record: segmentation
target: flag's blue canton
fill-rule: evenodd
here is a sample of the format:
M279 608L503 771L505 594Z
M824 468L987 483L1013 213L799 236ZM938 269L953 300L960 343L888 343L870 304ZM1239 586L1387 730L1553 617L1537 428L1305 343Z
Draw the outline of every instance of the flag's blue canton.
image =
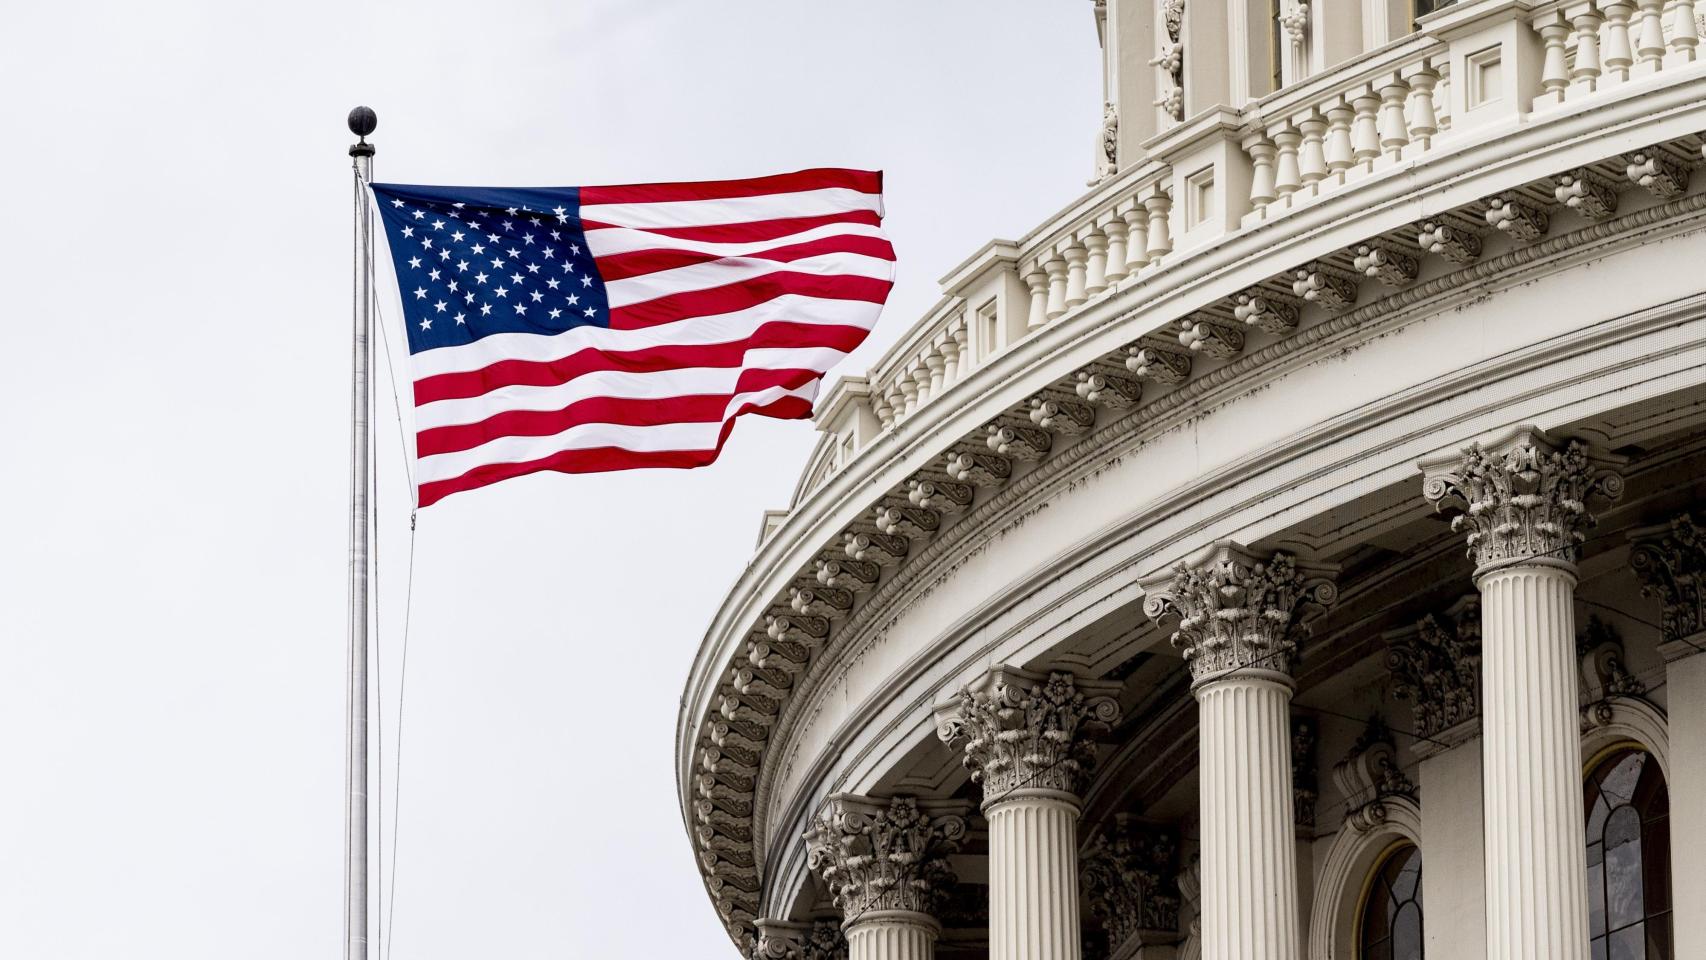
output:
M395 267L411 354L439 347L465 344L496 333L554 334L578 325L609 325L609 310L604 285L587 244L579 216L578 188L537 188L521 189L373 184Z

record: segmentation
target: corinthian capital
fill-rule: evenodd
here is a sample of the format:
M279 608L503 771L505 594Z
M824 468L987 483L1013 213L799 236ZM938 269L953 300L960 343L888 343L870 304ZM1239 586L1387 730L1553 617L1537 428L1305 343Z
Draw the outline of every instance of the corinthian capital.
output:
M1586 531L1595 521L1586 504L1595 495L1612 501L1621 495L1624 481L1614 469L1623 461L1593 451L1580 441L1554 438L1534 427L1523 425L1484 446L1476 443L1457 455L1423 461L1424 497L1438 509L1458 511L1452 521L1453 531L1467 531L1468 553L1479 567L1545 558L1573 564Z
M1090 913L1106 933L1108 956L1121 955L1128 941L1169 943L1175 940L1179 924L1180 895L1177 888L1178 846L1173 830L1155 825L1137 824L1121 814L1112 825L1098 832L1085 851L1079 872Z
M967 805L953 802L935 803L904 797L882 800L847 794L831 795L805 835L809 866L829 888L832 900L849 924L870 911L902 911L933 915L955 884L955 877L945 858L965 835Z
M982 786L985 808L1020 790L1038 790L1078 795L1095 757L1089 734L1112 725L1119 718L1118 683L1075 679L1070 673L1055 672L1045 675L999 665L974 685L963 688L957 698L936 708L938 737L951 746L961 744L972 780Z
M1681 514L1666 524L1634 530L1629 535L1633 543L1629 562L1642 584L1642 595L1659 599L1663 607L1661 623L1663 642L1675 645L1706 629L1706 537L1689 514Z
M1263 671L1289 676L1305 605L1327 606L1337 600L1337 590L1330 577L1337 572L1334 566L1301 562L1284 551L1263 557L1235 543L1225 542L1211 546L1192 560L1144 579L1144 613L1158 624L1173 616L1179 621L1171 640L1188 662L1197 685L1232 671Z
M1388 635L1386 665L1394 680L1393 696L1411 702L1415 737L1428 739L1478 716L1481 646L1481 627L1478 593L1461 598L1441 616L1428 615L1411 629Z
M752 941L749 953L750 960L847 960L848 953L847 944L839 924L832 921L795 922L760 919L755 922L759 934Z

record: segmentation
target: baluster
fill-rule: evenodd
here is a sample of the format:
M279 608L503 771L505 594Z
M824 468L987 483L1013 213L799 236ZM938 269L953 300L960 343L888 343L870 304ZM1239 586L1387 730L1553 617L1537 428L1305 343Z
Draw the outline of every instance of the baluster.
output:
M1093 224L1083 236L1081 242L1088 252L1085 281L1085 290L1087 297L1094 297L1108 287L1106 272L1108 255L1108 238Z
M1260 211L1276 199L1275 168L1275 145L1265 134L1258 132L1245 139L1242 144L1252 163L1252 178L1250 198L1253 209Z
M1378 123L1381 99L1371 88L1365 88L1352 99L1354 114L1352 129L1353 156L1355 161L1367 168L1371 168L1373 161L1380 156L1380 137Z
M946 361L940 349L947 339L944 331L928 349L923 358L927 394L932 397L940 395L946 381Z
M895 424L895 410L891 405L886 391L873 391L869 399L871 410L881 424L884 429L892 428Z
M1326 119L1317 112L1312 112L1309 117L1300 121L1298 125L1302 134L1302 142L1298 159L1301 180L1305 186L1311 187L1327 176L1328 172L1324 147L1324 140L1326 129Z
M1065 303L1068 310L1081 305L1087 298L1087 262L1088 252L1084 246L1075 241L1064 249L1063 254L1067 264L1068 274Z
M1301 138L1300 132L1288 125L1272 134L1277 148L1277 158L1275 166L1275 191L1282 197L1288 196L1302 187L1302 181L1298 161L1298 148Z
M1341 100L1328 110L1328 130L1326 146L1326 161L1329 170L1334 177L1342 182L1345 171L1355 163L1351 134L1351 127L1356 112L1347 101Z
M1110 287L1127 275L1127 225L1123 219L1117 214L1100 226L1107 242L1105 276L1107 282Z
M902 418L909 418L916 408L918 403L917 391L918 387L909 370L902 372L896 384L902 396L901 407Z
M1048 278L1038 261L1032 265L1032 270L1023 276L1031 296L1030 308L1027 319L1027 331L1035 331L1046 324L1047 314Z
M911 375L912 381L915 385L915 393L914 410L922 408L934 394L932 387L932 372L928 365L927 353L915 359Z
M1405 105L1409 92L1409 85L1396 73L1380 90L1382 105L1379 130L1381 147L1392 160L1401 159L1403 151L1408 142L1408 123L1405 114Z
M1545 48L1542 70L1541 85L1544 93L1536 99L1554 103L1563 103L1569 83L1566 44L1572 28L1561 14L1553 13L1546 20L1535 23L1535 28L1541 35Z
M1127 227L1127 275L1134 275L1144 266L1151 262L1148 241L1149 235L1148 214L1145 204L1140 201L1134 201L1133 206L1122 214Z
M1634 9L1629 0L1602 0L1601 5L1605 18L1604 78L1606 83L1618 83L1628 79L1633 59L1629 34L1629 22Z
M1603 17L1591 3L1570 8L1567 14L1575 30L1575 59L1573 68L1570 72L1571 87L1582 92L1590 92L1596 89L1601 72L1599 32Z
M1150 262L1157 262L1172 249L1171 245L1169 216L1172 198L1158 186L1152 195L1146 199L1145 206L1148 216L1148 237L1147 252Z
M969 330L963 312L950 329L944 352L946 363L945 377L947 383L952 384L959 380L963 371L964 362L969 357L965 348Z
M1440 76L1428 66L1419 71L1410 78L1411 91L1411 113L1409 132L1412 142L1418 144L1420 151L1429 150L1433 138L1439 130L1439 122L1435 112L1434 91Z
M1637 45L1639 61L1636 71L1642 74L1656 72L1662 69L1666 48L1663 21L1666 0L1639 0L1640 22Z
M1667 65L1675 66L1693 62L1695 58L1699 37L1694 0L1673 0L1673 32L1670 41L1670 53L1666 61Z
M1066 297L1068 268L1065 260L1058 256L1053 256L1044 265L1049 280L1046 318L1051 321L1064 314L1067 309Z

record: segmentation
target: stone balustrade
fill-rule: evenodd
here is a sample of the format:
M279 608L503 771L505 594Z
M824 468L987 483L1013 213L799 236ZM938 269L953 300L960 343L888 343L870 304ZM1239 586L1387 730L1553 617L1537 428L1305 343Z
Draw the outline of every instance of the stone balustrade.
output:
M818 416L824 436L796 494L796 501L833 475L871 441L897 428L1005 350L1116 292L1126 291L1237 232L1255 229L1335 194L1376 182L1492 133L1568 117L1582 101L1699 71L1697 52L1706 0L1594 0L1534 4L1507 2L1458 3L1422 18L1417 32L1291 85L1236 111L1217 108L1189 118L1143 144L1145 157L1112 175L1019 242L993 241L941 281L945 297L875 364L868 379L852 378L859 395L853 402L834 403L836 417ZM1629 178L1661 194L1674 175L1662 158L1631 154ZM1594 210L1595 183L1562 184L1559 202L1583 213ZM1169 329L1155 334L1199 353L1205 345ZM1371 263L1369 276L1381 276L1382 263Z

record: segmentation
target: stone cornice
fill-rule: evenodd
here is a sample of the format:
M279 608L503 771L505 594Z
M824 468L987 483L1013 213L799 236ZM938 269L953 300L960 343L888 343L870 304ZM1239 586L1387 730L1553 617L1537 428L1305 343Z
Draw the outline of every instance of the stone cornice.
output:
M1358 327L1407 307L1463 295L1463 287L1482 279L1519 273L1537 264L1593 255L1595 248L1631 229L1658 224L1699 209L1699 196L1689 196L1621 218L1485 259L1450 276L1418 283L1376 303L1309 325L1287 340L1261 348L1197 378L1126 415L1110 420L1107 427L1092 430L1070 445L1058 444L1042 466L1020 476L990 500L971 509L970 518L1016 515L1022 523L1024 511L1012 506L1044 489L1071 482L1063 474L1098 449L1105 455L1110 445L1139 446L1143 437L1201 409L1185 409L1201 398L1217 394L1225 399L1259 387L1259 380L1240 379L1259 369L1270 376L1301 362L1304 352L1322 349L1335 339L1357 336ZM845 649L841 641L868 630L874 618L898 616L897 594L916 597L929 591L907 589L918 578L910 577L899 587L894 579L881 585L864 605L854 607L845 627L834 635L821 655L832 661ZM881 438L861 459L905 447L907 442L968 414L933 406ZM1050 330L1051 348L1009 352L1042 353L1022 362L1040 363L1054 351L1079 349L1066 339L1076 329L1095 320L1107 325L1115 296ZM763 556L797 549L798 538L810 522L798 511L765 548L754 569L776 569ZM913 572L925 572L949 551L961 549L961 534L915 546L907 562ZM800 692L815 688L816 682L808 672L796 679L794 693L777 704L781 715L770 715L777 731L785 731L801 714ZM845 483L864 483L861 470L849 470L810 498L827 503ZM748 716L740 698L731 694L719 698L725 715ZM923 450L907 449L894 467L905 470L915 457L930 458ZM760 769L756 790L762 799L773 770ZM764 825L754 824L752 843L762 850ZM768 754L776 737L761 733L757 745ZM977 371L995 376L1002 363ZM742 588L730 596L754 596ZM1011 355L1001 359L1016 364L1022 361ZM1134 431L1131 425L1140 421L1144 428Z

